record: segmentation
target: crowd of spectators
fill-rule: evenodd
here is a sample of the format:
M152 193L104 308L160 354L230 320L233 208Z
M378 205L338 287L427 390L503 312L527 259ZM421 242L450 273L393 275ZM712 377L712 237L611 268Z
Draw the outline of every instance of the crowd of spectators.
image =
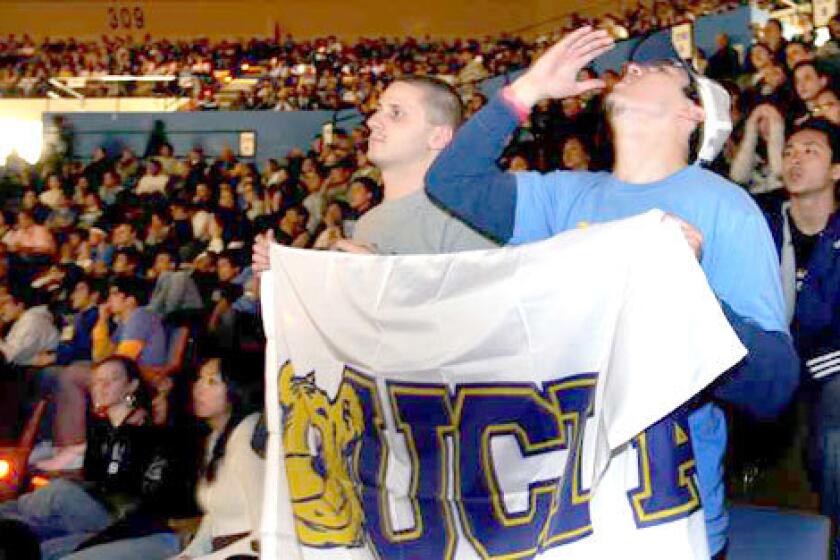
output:
M650 4L641 2L622 13L593 18L574 14L558 22L553 32L531 39L505 34L493 37L445 40L425 38L360 38L353 44L332 36L310 40L296 40L291 36L219 42L204 39L175 41L163 39L103 36L100 40L86 41L72 38L35 40L27 35L0 37L0 95L7 97L43 97L50 89L49 78L91 78L80 90L88 97L125 95L142 96L183 96L191 99L184 109L302 110L356 108L369 114L387 79L404 74L434 74L458 83L471 83L491 76L501 76L525 67L550 43L568 30L587 24L608 29L618 39L629 38L739 6L740 0L715 1L705 0L658 0ZM172 77L169 81L131 82L99 81L95 78L114 75ZM220 94L231 80L237 77L253 78L251 85L229 96Z
M333 138L316 137L306 151L298 148L269 160L259 168L257 162L237 159L230 149L211 159L198 146L184 154L175 154L171 144L159 137L149 143L148 157L140 157L127 148L112 154L99 147L86 158L54 158L34 168L20 163L6 166L4 182L20 185L20 196L8 199L0 224L5 269L13 282L20 277L38 287L61 287L54 292L67 295L73 287L65 281L82 275L105 280L118 276L137 277L148 283L150 294L160 276L172 270L189 269L201 291L210 326L217 326L224 310L256 314L256 287L248 272L248 250L256 234L273 228L280 243L326 250L338 239L351 237L355 221L382 198L378 171L366 158L367 129L359 128L336 131ZM809 116L822 116L840 125L840 102L833 86L840 56L840 18L831 23L832 40L818 49L806 40L785 41L778 21L768 22L743 60L722 34L718 39L718 49L704 60L704 72L722 82L732 95L732 114L736 129L714 168L756 194L780 189L780 151L785 129ZM603 108L603 93L592 93L577 98L540 102L516 135L499 163L510 170L609 169L611 148ZM465 99L467 117L487 102L481 94ZM609 70L601 75L610 89L620 75Z
M311 146L279 155L262 164L238 157L229 149L211 157L199 147L178 155L164 137L154 137L144 158L127 148L116 154L99 147L87 158L50 157L34 167L11 157L3 171L5 184L19 186L18 196L7 196L0 220L0 318L6 336L0 342L0 362L3 368L59 368L127 353L145 372L167 361L167 320L188 313L199 346L261 354L262 348L258 301L260 289L248 265L254 236L271 229L279 243L300 248L329 249L339 240L351 237L357 220L382 200L381 175L366 157L367 129L360 127L313 139ZM840 126L840 101L835 74L840 65L840 16L831 22L831 40L817 49L810 39L784 40L780 23L771 19L760 31L743 59L723 34L703 62L703 72L723 83L731 95L735 131L713 168L757 196L781 196L780 161L785 130L809 117L822 117ZM541 101L514 137L498 164L509 170L609 170L611 147L601 92L555 102ZM347 76L390 80L390 69L409 73L434 67L439 51L421 41L402 43L362 42L382 67L375 72L352 65ZM168 43L166 48L147 51L163 63L170 54L213 69L220 59L240 65L244 51L239 44L213 50L212 57ZM59 405L55 438L79 421L79 397L84 419L84 382L58 389ZM171 387L154 377L150 414L159 425L168 423L167 400ZM499 41L488 48L509 54L505 64L527 62L528 46L513 40ZM260 49L273 57L272 48L308 58L321 47L260 43ZM476 93L464 101L470 116L487 101ZM621 76L608 70L602 76L609 90ZM119 60L121 51L134 64L131 48L105 55ZM331 65L329 42L324 43L325 68ZM362 59L357 48L335 51ZM5 430L14 424L0 421Z

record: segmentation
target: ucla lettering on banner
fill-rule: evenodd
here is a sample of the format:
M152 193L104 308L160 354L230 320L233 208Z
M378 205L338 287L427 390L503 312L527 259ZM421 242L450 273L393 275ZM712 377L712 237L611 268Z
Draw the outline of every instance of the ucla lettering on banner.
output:
M407 557L453 558L458 526L482 558L520 558L591 535L589 492L581 483L582 424L592 411L597 374L580 374L549 383L541 390L533 385L482 385L457 387L453 394L445 386L391 383L383 396L370 376L347 368L335 400L315 385L314 375L296 377L292 364L286 362L278 375L279 399L283 412L282 441L299 543L314 547L371 547L378 558ZM638 528L687 516L699 508L686 423L666 419L633 440L639 455L639 487L628 490L627 499L638 514L635 518ZM523 458L561 452L569 454L563 476L535 481L525 489L527 507L518 512L509 510L492 448L495 438L513 438ZM411 461L408 494L399 497L411 505L411 527L395 529L386 483L390 454L381 410L390 407ZM451 491L458 499L448 500Z

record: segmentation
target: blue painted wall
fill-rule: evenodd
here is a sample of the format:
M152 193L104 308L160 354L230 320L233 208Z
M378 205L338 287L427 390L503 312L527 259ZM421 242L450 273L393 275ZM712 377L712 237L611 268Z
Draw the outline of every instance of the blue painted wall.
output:
M130 146L138 155L142 156L156 120L162 121L168 139L173 145L176 155L183 155L195 146L201 146L207 155L217 156L225 146L229 146L238 156L240 132L255 131L256 139L256 161L261 164L270 157L282 158L293 147L306 148L316 135L320 133L324 124L332 120L335 113L328 111L288 112L260 111L214 111L207 112L145 113L61 113L74 129L76 155L86 159L97 146L104 146L114 155L124 146ZM361 116L354 111L343 111L337 115L339 125L349 129L361 122ZM45 114L44 123L50 123L55 114Z

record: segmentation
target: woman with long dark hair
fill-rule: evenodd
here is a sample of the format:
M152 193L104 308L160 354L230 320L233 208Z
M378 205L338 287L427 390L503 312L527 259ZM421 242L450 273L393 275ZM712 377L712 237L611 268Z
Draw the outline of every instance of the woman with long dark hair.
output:
M238 355L235 364L229 356L208 358L201 367L193 389L194 414L205 422L209 430L205 446L205 458L198 483L197 502L205 514L194 539L178 558L214 560L239 555L258 557L254 547L259 532L265 462L251 446L259 416L255 411L261 408L262 369L258 363L251 364Z

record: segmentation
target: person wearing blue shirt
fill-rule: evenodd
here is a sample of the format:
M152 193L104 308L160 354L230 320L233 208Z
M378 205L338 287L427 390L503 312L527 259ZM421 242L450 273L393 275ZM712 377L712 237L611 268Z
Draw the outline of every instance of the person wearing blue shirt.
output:
M72 332L70 336L60 342L57 350L56 365L67 365L74 362L91 360L92 332L98 318L98 304L103 297L100 284L87 276L77 281L70 295L71 306L75 313L73 317Z
M605 86L601 80L577 81L578 72L613 45L606 32L584 28L570 34L547 51L531 68L492 100L464 126L432 166L425 179L428 196L483 233L510 244L527 243L584 225L624 218L657 208L677 217L729 321L750 354L705 394L689 416L690 438L694 452L710 550L714 558L725 558L728 526L722 465L727 441L726 418L711 398L723 399L765 419L783 411L798 384L798 359L787 331L777 258L766 222L756 204L737 186L698 166L689 165L691 137L703 123L715 152L727 137L710 126L710 115L728 113L728 107L701 106L692 97L702 80L713 90L722 88L694 75L682 65L668 40L667 45L641 42L625 75L605 99L615 146L615 165L612 173L558 172L543 175L536 173L504 173L494 164L510 136L540 99L570 97Z

